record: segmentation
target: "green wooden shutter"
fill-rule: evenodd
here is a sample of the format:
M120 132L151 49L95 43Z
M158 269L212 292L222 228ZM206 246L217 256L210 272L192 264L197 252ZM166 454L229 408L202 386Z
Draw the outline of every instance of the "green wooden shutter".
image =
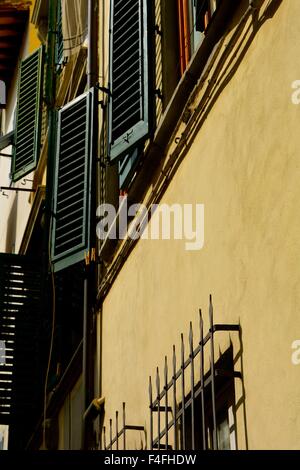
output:
M0 254L0 342L5 345L4 359L0 363L0 423L10 425L9 436L10 447L23 449L36 423L37 415L42 412L43 391L45 374L42 351L42 320L43 304L42 273L40 260L31 259L25 256L6 254Z
M90 238L91 182L93 129L94 123L93 116L95 92L92 90L79 97L61 109L58 118L58 136L56 166L54 188L54 214L52 226L52 261L56 272L84 259L84 255L89 249Z
M147 0L111 0L110 65L110 89L111 95L109 101L109 150L111 162L122 156L127 154L131 148L148 135L150 130L149 93L149 56L148 52L149 36L148 32L149 16L149 8Z
M16 117L15 140L12 162L12 181L17 181L33 170L37 165L40 153L41 114L42 93L43 79L43 48L41 47L31 55L21 62L19 72L19 78Z

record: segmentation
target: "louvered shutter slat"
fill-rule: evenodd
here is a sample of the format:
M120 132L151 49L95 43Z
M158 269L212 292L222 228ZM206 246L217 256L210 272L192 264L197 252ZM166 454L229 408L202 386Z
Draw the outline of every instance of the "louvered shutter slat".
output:
M15 144L13 153L12 164L12 178L14 182L17 181L32 171L36 166L38 161L40 150L40 140L41 128L40 124L43 75L43 48L40 48L30 56L21 62L20 66L19 75L18 98L16 116Z
M149 111L149 84L148 31L148 9L146 0L112 0L111 5L111 28L110 51L110 84L111 96L109 102L109 150L111 162L127 154L136 144L149 135L150 128Z
M93 89L70 103L59 111L58 124L59 131L58 135L54 198L54 214L52 236L52 261L56 272L84 259L85 252L89 249L90 202L92 158L94 94Z

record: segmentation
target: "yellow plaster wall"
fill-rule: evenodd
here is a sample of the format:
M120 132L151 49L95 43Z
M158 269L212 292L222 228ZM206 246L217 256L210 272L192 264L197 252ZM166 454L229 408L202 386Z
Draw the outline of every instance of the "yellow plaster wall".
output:
M196 137L163 198L163 203L205 203L205 246L200 252L185 252L182 241L139 241L124 266L103 304L102 379L107 421L126 401L128 420L133 424L148 424L148 376L154 376L156 365L162 366L166 354L170 360L173 342L178 346L181 332L187 337L189 321L198 322L198 307L204 307L205 331L208 327L208 296L213 295L216 322L242 323L244 381L246 396L246 424L241 406L237 413L239 448L246 448L245 426L249 449L299 449L300 435L300 406L299 391L300 367L291 364L291 343L300 337L300 291L299 144L300 107L291 103L291 83L300 77L299 30L300 1L284 0L272 16L265 21L251 44L233 77L225 87ZM220 342L230 344L227 333ZM241 386L237 382L237 395L241 394ZM137 437L132 446L140 442Z

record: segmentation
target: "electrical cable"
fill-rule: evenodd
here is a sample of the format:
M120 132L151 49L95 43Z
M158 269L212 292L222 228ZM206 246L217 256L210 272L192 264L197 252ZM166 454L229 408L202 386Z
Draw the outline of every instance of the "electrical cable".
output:
M52 322L51 333L50 346L47 367L45 382L44 393L43 416L43 448L46 449L46 426L47 404L47 392L48 382L51 364L53 348L54 340L55 329L56 317L56 301L55 280L53 266L51 260L51 242L52 220L52 216L49 229L49 238L48 249L50 270L52 283Z

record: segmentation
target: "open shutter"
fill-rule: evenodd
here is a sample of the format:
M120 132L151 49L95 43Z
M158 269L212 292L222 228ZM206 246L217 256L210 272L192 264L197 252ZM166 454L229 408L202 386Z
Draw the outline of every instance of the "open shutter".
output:
M110 88L109 111L109 148L110 158L112 162L121 156L128 154L130 149L149 134L150 129L149 96L149 65L148 46L149 42L148 27L148 2L144 0L111 0L111 7L110 63Z
M9 447L23 449L33 429L37 416L42 410L42 402L45 372L42 350L42 316L43 310L42 291L42 276L40 259L39 261L24 256L7 254L0 254L0 337L1 349L0 372L0 424L6 424L10 426L9 433Z
M56 272L84 259L85 253L89 250L90 238L91 194L92 149L94 121L93 116L95 93L91 91L79 97L61 109L58 118L58 135L56 165L54 188L54 214L52 226L52 261Z
M42 92L43 78L43 49L41 46L37 51L21 62L19 72L18 95L16 115L15 144L12 161L12 179L14 182L20 179L30 172L36 167L40 153L41 113Z

